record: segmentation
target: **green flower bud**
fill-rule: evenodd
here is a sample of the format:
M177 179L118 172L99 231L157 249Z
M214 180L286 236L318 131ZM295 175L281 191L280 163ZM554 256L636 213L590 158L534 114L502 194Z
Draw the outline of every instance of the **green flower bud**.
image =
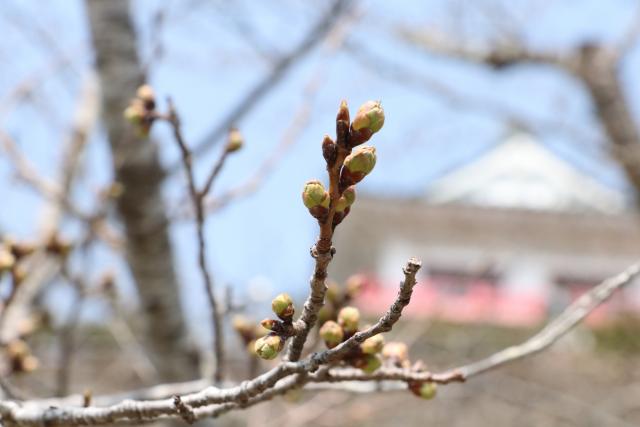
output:
M434 398L437 393L437 384L430 382L419 382L415 381L409 383L408 386L411 392L415 395L423 399L429 400Z
M384 123L384 112L379 102L372 101L368 101L360 107L352 124L349 139L349 148L352 148L361 144L369 140L372 136L375 133L381 129Z
M124 110L123 115L126 120L135 125L140 125L143 121L146 114L143 103L139 100L136 99L131 101L130 105Z
M369 374L374 372L382 366L382 362L378 355L366 354L362 359L358 360L356 367L360 369L365 373Z
M325 208L329 208L330 200L329 194L325 189L321 182L316 180L311 180L306 183L303 190L302 195L303 202L305 206L309 209L311 209L319 206Z
M344 332L342 328L339 324L331 320L324 323L319 332L321 337L325 343L328 348L332 348L336 346L342 342L344 338Z
M261 326L266 329L270 331L272 331L277 327L278 323L278 321L273 319L265 319L261 321Z
M360 314L358 309L354 307L349 306L341 309L338 315L338 322L343 329L345 333L351 334L357 332L360 318Z
M356 195L355 190L355 186L350 186L344 190L341 196L338 200L336 204L336 212L343 212L347 208L351 206L355 201Z
M363 129L369 129L372 133L376 133L383 127L385 118L384 111L381 105L380 101L368 101L360 106L352 123L352 129L356 131Z
M254 346L255 353L261 358L267 360L273 360L284 347L284 340L280 336L273 334L269 334L265 336L256 340Z
M236 128L232 128L229 132L227 140L226 151L229 152L234 152L240 150L244 144L244 140L242 135L240 131Z
M362 352L366 354L376 354L381 352L383 348L384 344L384 337L380 334L378 334L365 340L360 346Z
M385 347L382 350L382 357L391 361L396 365L401 366L406 365L409 359L408 356L408 348L406 344L401 342L390 342L383 346Z
M369 146L365 146L358 149L346 157L344 162L344 166L341 171L340 184L342 188L350 186L359 182L368 174L372 171L376 163L376 151L374 147Z
M290 320L294 313L295 309L291 298L287 293L282 293L274 298L272 301L272 309L275 314L282 320Z

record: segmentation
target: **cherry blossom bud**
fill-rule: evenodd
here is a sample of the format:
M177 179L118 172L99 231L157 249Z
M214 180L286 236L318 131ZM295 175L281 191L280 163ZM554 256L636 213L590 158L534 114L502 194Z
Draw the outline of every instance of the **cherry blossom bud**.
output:
M349 306L341 309L338 315L338 322L343 329L345 333L349 334L353 334L358 330L358 326L360 318L360 314L358 309L354 307Z
M362 352L366 354L376 354L382 351L384 344L384 339L381 334L377 334L365 340L360 346Z
M350 186L344 190L342 194L338 200L336 204L336 212L343 212L347 208L351 206L355 201L356 194L355 191L355 186Z
M319 332L321 337L325 343L328 348L332 348L336 346L342 342L344 338L344 332L342 328L339 324L331 320L324 323Z
M271 319L265 319L261 321L261 326L266 329L270 331L273 331L276 327L277 329L278 322L277 320Z
M329 166L332 166L335 162L337 154L337 147L334 141L327 135L325 135L322 144L322 148L323 156Z
M291 320L295 310L291 297L287 293L282 293L274 298L272 301L272 310L280 319L285 320Z
M413 381L408 384L410 391L415 395L423 399L429 400L434 398L437 393L437 385L431 382L427 382Z
M383 126L385 117L384 112L379 101L368 101L361 106L358 110L351 126L351 130L349 144L351 148L361 144L369 140L373 134L379 131Z
M228 152L234 152L239 150L243 147L244 143L244 139L240 131L236 128L232 128L229 132L227 141L226 150Z
M390 342L383 346L382 353L383 358L390 360L394 364L398 366L402 367L407 364L408 360L408 348L406 344L401 342Z
M382 362L379 356L377 355L366 354L365 356L356 363L356 367L360 369L365 373L369 374L374 372L382 366Z
M349 128L350 117L349 110L347 104L345 100L342 100L336 118L336 129L337 143L342 145L344 148L348 148Z
M346 157L341 173L340 182L341 187L345 188L358 183L368 174L372 171L376 163L376 151L374 147L369 146L365 146L358 149Z
M255 353L261 358L267 360L273 360L284 347L284 340L280 336L273 334L269 334L265 336L256 340L254 346Z
M325 189L321 182L316 180L311 180L306 183L303 190L302 195L303 202L305 206L309 209L311 209L319 206L325 208L329 208L330 200L329 194Z

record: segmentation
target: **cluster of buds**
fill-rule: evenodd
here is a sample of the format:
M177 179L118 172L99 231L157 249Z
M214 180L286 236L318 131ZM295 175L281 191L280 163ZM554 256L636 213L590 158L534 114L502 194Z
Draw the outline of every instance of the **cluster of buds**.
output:
M22 339L14 339L7 344L5 348L5 353L8 360L8 365L10 366L13 373L31 373L39 367L39 360L32 354L28 345Z
M293 318L295 310L291 297L287 294L283 293L275 297L272 301L272 310L279 319L265 319L261 322L261 326L269 332L264 336L255 340L254 347L255 354L264 359L269 360L274 359L282 350L287 339L295 334L293 323Z
M337 317L337 321L331 320L324 322L319 332L321 337L328 348L334 348L358 332L360 321L360 314L358 309L354 307L348 306L340 310ZM359 369L366 373L371 373L378 369L382 364L382 360L380 354L384 346L384 338L379 334L367 339L345 356L344 361L350 365Z
M324 305L318 313L319 323L322 324L329 320L336 321L338 313L341 309L351 303L361 291L367 279L363 274L355 274L348 278L344 287L339 286L336 282L331 282L327 284L326 300Z
M325 136L322 142L322 152L328 168L337 171L339 177L338 188L329 191L336 191L333 198L320 181L316 180L309 181L305 184L302 194L303 202L311 214L322 223L326 222L332 207L334 212L331 225L335 228L349 213L356 196L355 185L373 170L376 162L376 155L375 148L370 146L357 147L370 139L372 135L380 130L384 123L384 112L379 101L368 101L360 107L352 123L350 123L350 115L346 102L342 100L336 119L336 143L329 136ZM341 165L335 165L339 158Z
M126 120L133 124L139 137L148 137L152 125L157 116L155 111L156 107L156 99L154 90L150 85L144 84L137 89L136 93L136 97L132 99L123 114Z

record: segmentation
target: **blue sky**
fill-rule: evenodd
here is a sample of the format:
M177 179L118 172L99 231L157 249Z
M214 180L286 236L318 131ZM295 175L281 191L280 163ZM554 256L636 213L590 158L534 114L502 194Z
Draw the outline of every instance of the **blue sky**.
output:
M320 142L325 133L333 134L333 117L341 99L347 99L353 109L368 99L381 99L388 117L384 128L372 141L379 151L376 169L358 188L363 193L418 197L435 178L483 153L506 136L504 121L482 108L460 109L415 82L390 79L344 50L333 52L323 44L290 71L287 77L238 125L245 136L247 148L230 158L214 189L215 195L245 180L278 143L302 104L311 101L313 117L280 164L254 196L239 201L211 217L207 229L211 265L219 284L230 284L241 293L248 287L261 289L266 297L285 289L300 297L304 296L312 264L307 252L316 234L316 225L299 200L301 187L309 179L324 178ZM169 1L134 1L141 56L147 61L156 42L163 46L163 55L151 63L149 77L160 96L172 95L181 114L187 140L196 143L270 68L265 56L287 52L318 17L326 2L283 0L273 2ZM498 73L476 66L431 55L406 45L393 35L400 29L420 28L451 33L452 28L467 40L484 41L498 31L485 12L490 1L385 1L358 1L358 20L349 27L346 39L393 64L392 69L408 70L419 79L434 79L462 96L505 106L535 122L563 121L580 130L584 141L564 132L542 132L536 136L553 151L610 187L625 189L625 183L618 169L607 159L599 127L592 119L592 107L580 84L564 74L547 67L517 67ZM70 65L51 73L40 84L34 102L15 104L7 114L0 105L0 126L14 136L41 173L55 179L61 146L70 125L75 100L92 59L82 1L61 0L48 2L5 0L0 6L0 24L6 37L0 42L0 104L26 75L41 74L62 57L70 58ZM507 3L512 26L528 45L543 49L568 48L588 39L617 40L635 16L635 0L596 1L563 0L557 2L521 0ZM0 158L0 174L7 185L0 186L0 230L20 237L33 238L42 220L42 199L12 180L8 164ZM195 257L195 232L191 223L179 223L172 228L186 305L195 327L208 319ZM91 204L87 191L110 181L107 145L100 130L92 136L82 185L75 194L82 204ZM627 93L637 111L639 51L635 48L621 70ZM119 260L99 251L89 257L94 274L111 265L119 266L122 288L132 289ZM162 147L162 161L170 165L178 156L167 128L159 125L152 135ZM186 188L182 173L166 181L166 199L176 204ZM216 157L215 151L199 158L197 174L202 178ZM167 21L160 32L154 30L152 19L159 7L166 7ZM311 79L319 79L320 89L309 101L303 90ZM53 298L63 306L65 298ZM251 46L258 39L260 49ZM73 223L66 226L73 233Z

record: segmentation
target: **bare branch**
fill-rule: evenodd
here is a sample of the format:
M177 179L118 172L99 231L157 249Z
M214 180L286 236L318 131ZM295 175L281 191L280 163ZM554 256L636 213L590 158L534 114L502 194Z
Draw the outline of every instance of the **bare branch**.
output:
M632 283L640 274L640 262L595 287L569 306L563 313L540 332L519 346L512 347L480 361L441 373L417 372L406 369L384 368L369 374L350 368L318 369L320 361L332 359L326 355L341 352L337 346L334 352L328 350L300 362L282 362L270 371L240 385L224 389L208 387L199 392L181 395L180 400L191 408L196 419L219 416L232 410L244 408L262 402L293 388L301 387L308 383L391 381L427 381L442 384L462 381L503 365L544 350L577 325L590 313L609 298L617 290ZM45 419L48 425L97 425L123 421L147 421L164 417L181 418L173 397L165 397L159 400L127 400L105 407L77 407L71 402L82 402L82 395L59 400L51 399L22 402L0 401L0 413L6 425L31 426L41 426ZM398 297L389 311L368 333L374 332L377 325L393 324L407 297L417 268L413 267L405 271L406 278ZM147 395L151 397L179 395L175 391L199 386L203 383L192 382L177 384L168 384L137 392L137 396ZM104 402L108 400L107 396L94 398L94 402Z
M198 262L210 308L212 317L213 340L214 352L216 360L216 368L214 374L214 378L217 382L221 381L225 370L224 341L222 318L220 307L215 295L213 280L208 268L206 258L205 217L203 202L203 198L210 189L214 180L221 170L229 151L225 149L220 156L207 181L202 191L198 191L192 164L192 154L184 139L181 131L180 122L171 100L169 100L169 112L168 121L172 126L174 138L180 149L183 163L187 177L189 190L196 215L196 226L198 242Z
M261 80L245 94L234 108L217 124L207 134L202 140L196 144L193 152L197 155L206 151L225 135L229 128L233 127L259 103L284 77L290 68L310 52L318 43L322 41L341 16L349 10L351 0L335 0L327 12L292 51L278 60L274 65L270 73ZM174 172L180 165L176 165L169 169Z

